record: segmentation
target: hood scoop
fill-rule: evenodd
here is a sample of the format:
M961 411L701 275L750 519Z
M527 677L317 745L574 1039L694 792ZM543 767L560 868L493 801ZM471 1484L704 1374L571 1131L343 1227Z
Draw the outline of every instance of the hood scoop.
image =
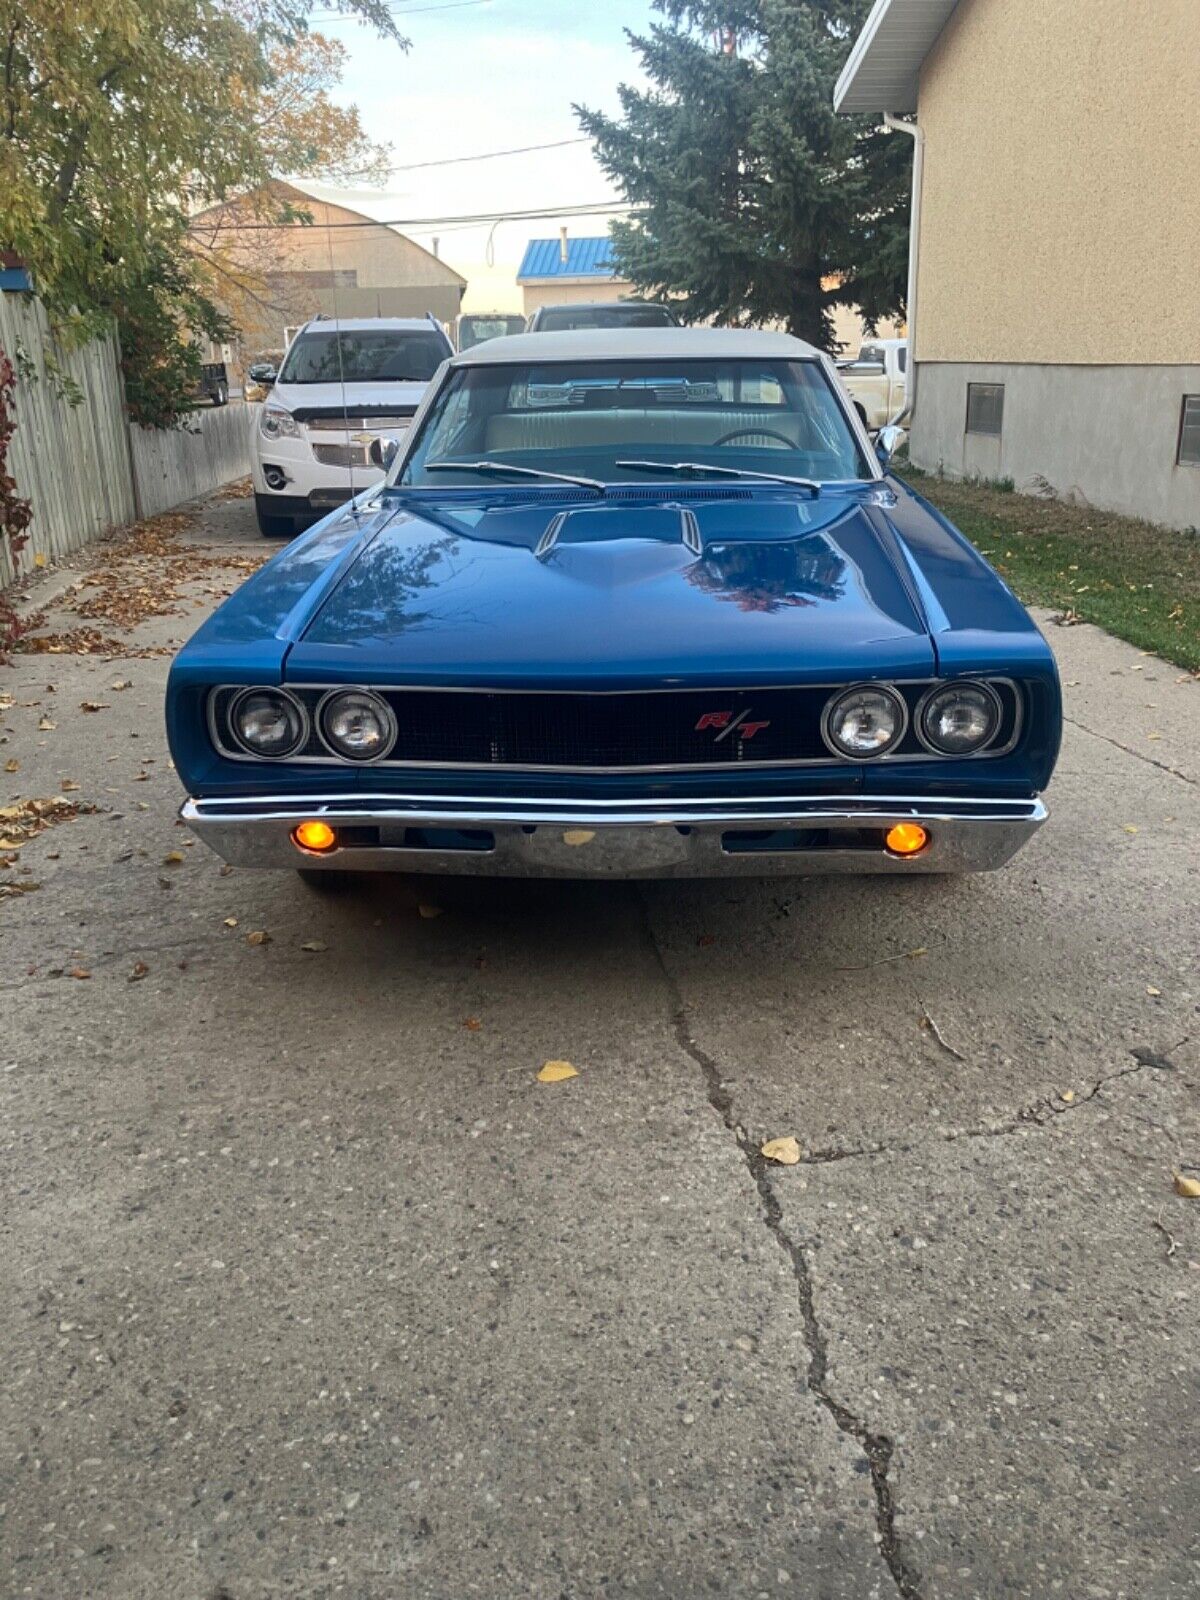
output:
M632 508L591 507L559 512L549 520L534 549L535 558L542 562L551 560L556 551L567 545L606 543L619 540L633 540L682 545L694 556L703 555L703 542L696 514L685 506L661 503L657 505Z

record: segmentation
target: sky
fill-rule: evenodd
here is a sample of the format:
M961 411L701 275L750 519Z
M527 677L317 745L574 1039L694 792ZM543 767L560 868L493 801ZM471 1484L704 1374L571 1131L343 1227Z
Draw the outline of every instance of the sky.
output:
M457 157L582 138L571 104L616 112L619 83L642 83L637 58L623 30L645 31L652 13L651 0L392 0L391 8L412 45L406 54L361 24L315 10L311 25L343 42L351 54L337 100L358 105L368 136L391 146L397 169ZM490 160L391 172L386 189L320 190L382 220L420 219L605 202L617 198L586 142ZM405 226L402 230L429 249L436 234L441 256L469 280L465 310L521 310L514 274L529 238L554 236L564 221L574 236L607 233L607 215L502 223L493 232L488 264L490 225L468 227L432 224Z

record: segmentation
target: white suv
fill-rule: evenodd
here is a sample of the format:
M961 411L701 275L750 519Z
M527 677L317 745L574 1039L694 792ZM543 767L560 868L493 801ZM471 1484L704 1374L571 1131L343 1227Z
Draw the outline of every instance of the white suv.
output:
M396 438L405 432L439 366L452 354L451 342L432 315L426 319L370 318L314 319L295 335L266 400L253 410L250 456L258 526L265 536L289 535L383 478L383 469L370 458L374 440Z

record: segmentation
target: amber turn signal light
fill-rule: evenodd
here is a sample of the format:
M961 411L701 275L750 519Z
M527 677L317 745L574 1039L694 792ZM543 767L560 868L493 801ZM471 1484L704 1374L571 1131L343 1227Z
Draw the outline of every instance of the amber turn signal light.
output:
M890 853L900 856L912 856L922 851L927 845L929 836L923 827L915 823L901 822L893 826L886 835L885 844Z
M335 830L322 820L309 820L299 823L293 831L292 837L297 846L310 852L325 853L336 847L337 840Z

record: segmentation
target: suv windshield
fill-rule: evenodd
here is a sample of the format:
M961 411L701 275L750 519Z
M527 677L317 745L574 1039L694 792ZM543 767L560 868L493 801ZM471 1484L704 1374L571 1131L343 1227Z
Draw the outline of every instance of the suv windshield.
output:
M678 360L463 366L453 370L438 393L399 482L409 485L479 485L480 474L438 466L443 462L484 462L584 476L602 483L653 481L653 472L620 465L621 461L661 462L664 469L682 462L823 481L856 480L873 476L822 366L814 360Z
M428 382L450 352L447 341L432 329L427 330L385 330L307 331L295 337L277 379L281 384L311 384L340 382Z
M588 329L656 327L677 325L676 319L667 308L650 304L616 303L608 306L576 307L566 306L543 308L537 315L536 332Z

